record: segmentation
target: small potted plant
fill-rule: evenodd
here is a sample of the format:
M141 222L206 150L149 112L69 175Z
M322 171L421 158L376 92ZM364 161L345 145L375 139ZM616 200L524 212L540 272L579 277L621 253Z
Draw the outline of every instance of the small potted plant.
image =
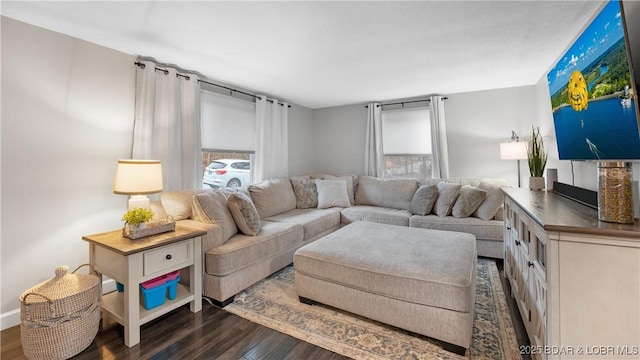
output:
M540 133L540 129L532 126L532 136L527 145L527 154L530 173L530 189L535 190L540 190L545 188L545 181L543 176L545 167L547 162L547 155L545 151L542 137Z
M139 208L135 208L128 211L123 215L122 220L126 222L126 224L136 229L143 229L146 227L146 223L153 217L154 213L149 209Z

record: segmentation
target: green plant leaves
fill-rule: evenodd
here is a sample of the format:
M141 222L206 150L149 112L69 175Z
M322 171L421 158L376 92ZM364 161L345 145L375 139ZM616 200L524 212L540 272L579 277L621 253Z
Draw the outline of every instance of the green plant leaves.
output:
M544 172L545 167L547 162L547 155L545 151L542 137L540 133L540 129L532 126L532 135L531 139L527 142L527 149L528 163L531 177L542 177Z

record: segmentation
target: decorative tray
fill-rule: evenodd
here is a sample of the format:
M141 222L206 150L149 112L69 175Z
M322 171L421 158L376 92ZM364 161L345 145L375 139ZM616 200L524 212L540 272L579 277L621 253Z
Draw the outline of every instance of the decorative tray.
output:
M156 221L158 222L147 223L146 227L141 229L126 225L123 227L122 232L123 236L132 239L136 239L157 234L175 230L175 222L171 221Z

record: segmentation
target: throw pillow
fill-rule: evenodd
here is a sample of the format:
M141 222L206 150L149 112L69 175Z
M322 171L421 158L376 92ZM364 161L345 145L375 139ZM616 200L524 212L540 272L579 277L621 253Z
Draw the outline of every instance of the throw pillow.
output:
M413 197L410 205L409 210L412 214L424 216L430 213L436 201L438 194L438 189L437 185L421 185L417 190Z
M292 178L291 181L295 195L296 199L296 208L300 209L315 208L318 206L318 195L315 182L314 180L306 179L296 179Z
M487 195L487 191L468 185L464 185L460 190L458 197L452 209L452 215L457 218L464 218L470 216L481 204L485 199Z
M437 185L438 189L438 196L433 210L435 214L441 217L444 217L450 214L453 206L458 196L460 190L462 186L458 184L451 183L445 182L441 182Z
M350 207L351 205L348 197L347 186L347 181L343 179L344 180L315 180L318 194L318 208L323 209L333 207Z
M228 207L238 228L246 235L253 236L257 235L260 231L261 227L261 222L257 211L251 199L246 195L239 193L228 195L227 201Z
M477 188L487 191L487 197L478 208L473 215L483 220L490 220L494 218L503 204L504 200L504 195L500 187L507 186L505 179L491 178L482 178Z
M347 181L347 191L349 200L351 205L355 205L355 198L354 193L355 195L354 187L355 189L354 181L358 178L354 175L343 175L339 176L327 175L323 175L325 176L321 179L324 180L339 180L343 179Z

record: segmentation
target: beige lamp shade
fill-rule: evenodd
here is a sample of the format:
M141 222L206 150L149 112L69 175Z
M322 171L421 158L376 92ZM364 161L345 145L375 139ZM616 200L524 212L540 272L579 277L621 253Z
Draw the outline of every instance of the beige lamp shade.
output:
M527 159L527 151L526 142L519 142L514 141L510 142L506 142L500 143L500 159L505 160L518 160Z
M141 195L161 192L163 188L162 173L162 168L160 160L124 160L118 160L114 182L113 192L117 194L132 195Z

